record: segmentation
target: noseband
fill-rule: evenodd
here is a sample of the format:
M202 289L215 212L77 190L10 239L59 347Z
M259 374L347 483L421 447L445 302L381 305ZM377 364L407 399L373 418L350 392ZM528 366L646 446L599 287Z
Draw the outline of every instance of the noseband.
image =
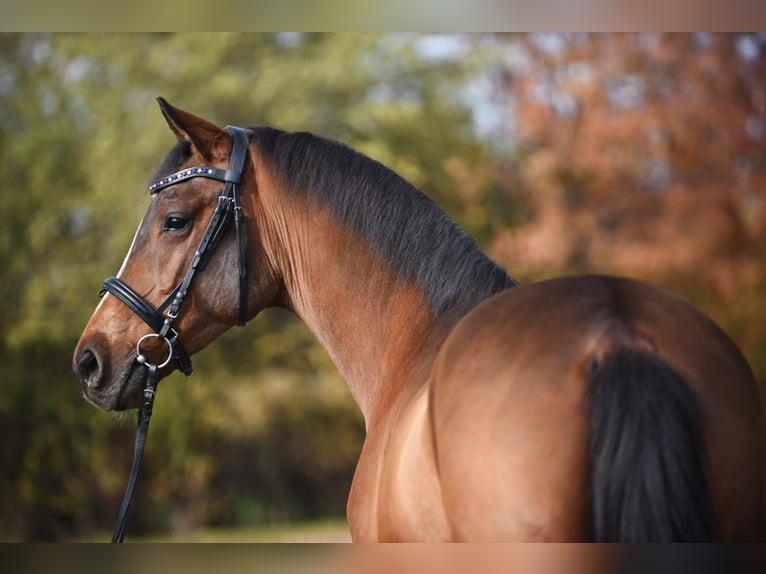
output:
M194 278L205 266L233 219L238 243L239 301L239 325L244 326L248 317L247 298L247 275L244 227L244 218L240 202L239 187L245 168L249 147L246 130L228 125L225 129L233 138L233 147L228 170L205 166L191 167L172 174L150 185L149 192L154 195L167 188L187 180L200 177L226 182L223 190L200 243L195 252L184 278L162 303L155 308L133 289L116 276L105 279L101 295L107 292L114 295L151 327L154 332L142 336L136 344L137 362L147 367L147 378L143 394L143 404L138 413L138 423L132 468L111 542L123 542L126 520L140 465L153 406L158 371L173 360L179 370L188 376L193 372L191 358L184 348L173 325ZM167 343L168 357L160 363L151 363L141 349L141 344L149 338L156 338Z

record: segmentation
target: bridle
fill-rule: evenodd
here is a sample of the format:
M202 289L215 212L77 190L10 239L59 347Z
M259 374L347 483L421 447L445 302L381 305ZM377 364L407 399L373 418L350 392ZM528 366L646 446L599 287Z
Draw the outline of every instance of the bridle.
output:
M111 542L122 542L128 511L136 483L153 407L158 371L173 360L180 371L189 376L193 371L191 359L181 343L178 332L173 325L190 287L197 273L203 270L233 219L238 244L239 312L238 324L243 327L248 318L246 250L243 212L240 201L239 186L243 176L249 149L247 130L228 125L225 130L233 137L233 145L228 170L205 166L190 167L160 179L149 186L149 192L154 195L169 187L190 179L201 177L226 182L203 236L183 279L161 304L155 308L133 289L116 276L105 279L100 295L111 292L154 330L141 337L136 344L137 362L147 367L147 378L143 393L143 402L139 412L133 463ZM151 363L141 349L142 343L151 337L167 343L168 357L162 363Z

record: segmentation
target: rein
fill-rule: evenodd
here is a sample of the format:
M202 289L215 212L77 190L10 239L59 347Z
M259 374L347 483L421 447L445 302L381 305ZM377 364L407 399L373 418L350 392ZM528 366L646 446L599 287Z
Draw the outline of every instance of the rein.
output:
M137 480L152 411L159 370L174 360L178 369L189 377L193 371L191 358L184 348L173 325L194 278L206 265L233 218L238 246L239 300L238 326L244 326L248 316L246 251L243 214L240 202L239 187L244 171L249 149L246 130L228 125L225 129L233 138L233 147L228 170L204 166L191 167L172 174L150 185L149 192L154 195L167 188L190 179L201 177L225 182L224 188L198 247L183 279L161 304L156 309L133 289L116 276L105 279L100 296L108 292L114 295L151 327L153 331L141 337L136 344L136 361L147 368L147 378L143 393L143 403L139 410L133 462L112 538L113 543L122 543L127 516ZM151 363L141 349L141 344L149 338L156 338L167 343L168 357L161 363Z

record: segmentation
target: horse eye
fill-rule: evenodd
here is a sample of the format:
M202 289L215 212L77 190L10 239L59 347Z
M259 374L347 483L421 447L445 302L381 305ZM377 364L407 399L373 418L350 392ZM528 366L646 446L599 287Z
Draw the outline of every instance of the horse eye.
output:
M169 214L165 219L163 229L165 231L182 231L186 229L189 225L191 219L189 219L177 214Z

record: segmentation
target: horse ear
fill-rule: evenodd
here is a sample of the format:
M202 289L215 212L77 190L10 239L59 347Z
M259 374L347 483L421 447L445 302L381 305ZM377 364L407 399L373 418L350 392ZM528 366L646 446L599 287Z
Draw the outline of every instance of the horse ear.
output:
M158 97L157 101L170 129L174 132L179 141L188 141L206 160L214 160L227 158L230 152L231 142L230 136L223 129L204 119L179 109L168 103L164 98Z

